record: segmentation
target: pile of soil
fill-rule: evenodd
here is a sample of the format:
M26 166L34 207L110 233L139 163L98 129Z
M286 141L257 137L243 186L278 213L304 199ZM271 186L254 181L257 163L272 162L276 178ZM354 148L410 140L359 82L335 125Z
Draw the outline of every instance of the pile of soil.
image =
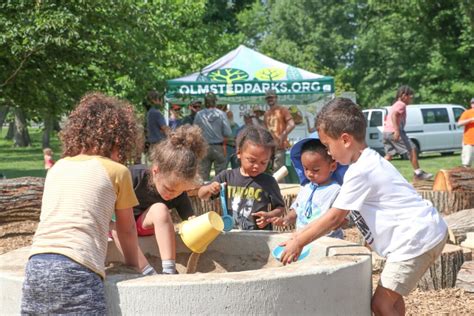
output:
M405 298L407 315L473 315L474 307L474 294L465 292L464 290L454 288L434 291L426 291L414 290L409 296ZM197 273L222 273L230 271L241 271L243 266L247 270L254 268L260 268L279 263L256 256L253 258L240 258L236 256L227 258L223 258L217 253L210 253L202 257L199 261ZM30 245L37 226L36 218L24 219L20 222L10 221L0 221L0 254L22 247ZM177 259L178 272L185 273L185 268L189 255L179 255ZM354 228L345 229L346 239L358 242L358 234ZM108 270L108 273L115 273L119 272L124 268L119 265L111 265ZM161 266L159 258L150 257L153 266L159 271ZM374 285L376 285L378 280L378 274L373 274Z

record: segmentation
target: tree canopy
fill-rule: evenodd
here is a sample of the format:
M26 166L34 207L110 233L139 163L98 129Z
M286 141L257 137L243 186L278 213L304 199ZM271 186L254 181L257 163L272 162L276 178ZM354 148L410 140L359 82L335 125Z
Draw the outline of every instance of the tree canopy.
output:
M474 9L470 0L404 0L396 3L365 0L336 1L244 0L223 1L215 0L180 1L94 1L80 0L61 2L49 0L7 0L0 3L0 114L1 124L5 106L22 111L29 119L45 121L56 118L69 110L86 91L98 90L125 98L138 105L150 88L162 88L165 80L195 71L243 43L283 62L318 73L335 77L336 91L356 91L359 104L366 108L390 104L398 86L404 84L412 85L416 92L416 102L447 102L465 104L474 94ZM227 74L216 74L225 80Z

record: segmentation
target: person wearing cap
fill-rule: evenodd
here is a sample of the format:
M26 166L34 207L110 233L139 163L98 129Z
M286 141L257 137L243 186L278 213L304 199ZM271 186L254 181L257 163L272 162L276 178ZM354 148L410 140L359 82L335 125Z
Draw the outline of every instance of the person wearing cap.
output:
M170 130L163 115L160 110L161 110L163 103L163 93L160 93L155 90L152 90L148 92L144 105L147 110L146 129L147 131L146 140L151 146L158 143L162 140L165 139Z
M462 159L462 165L467 168L471 167L473 163L474 159L474 98L472 98L470 102L471 108L463 112L458 121L458 126L464 126L463 143L461 159Z
M224 151L224 138L232 136L232 131L226 115L224 112L216 108L217 99L215 94L209 91L205 96L205 108L197 113L193 123L200 127L203 133L203 136L209 145L207 154L201 162L200 174L204 182L210 180L210 173L213 164L216 175L226 168L226 159Z
M253 114L250 110L246 110L243 114L244 124L238 128L236 135L238 136L241 131L246 127L253 125L253 118L254 118Z
M188 107L190 111L190 114L186 116L182 119L182 124L188 124L192 125L194 123L194 119L197 113L201 110L202 104L202 103L200 100L196 99L190 103Z
M289 146L288 136L295 127L295 123L291 114L287 108L277 104L278 99L275 90L270 89L266 91L265 98L269 108L264 115L264 125L270 132L276 141L277 145L273 162L273 171L276 171L285 165L286 157L286 151Z
M174 130L178 127L182 125L183 125L183 120L181 117L181 106L177 104L172 104L169 110L169 120L168 124L171 129Z
M256 105L252 107L252 111L253 115L252 120L253 124L256 125L263 127L265 127L263 119L264 113L265 115L265 110L261 109L258 105Z

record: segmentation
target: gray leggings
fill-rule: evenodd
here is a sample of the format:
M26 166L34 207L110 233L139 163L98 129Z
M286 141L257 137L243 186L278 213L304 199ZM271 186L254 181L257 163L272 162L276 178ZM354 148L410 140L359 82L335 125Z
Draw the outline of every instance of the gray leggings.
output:
M106 315L106 310L105 291L104 284L100 276L87 268L62 255L56 254L39 254L31 257L28 262L26 267L21 306L21 315L53 314L96 315Z

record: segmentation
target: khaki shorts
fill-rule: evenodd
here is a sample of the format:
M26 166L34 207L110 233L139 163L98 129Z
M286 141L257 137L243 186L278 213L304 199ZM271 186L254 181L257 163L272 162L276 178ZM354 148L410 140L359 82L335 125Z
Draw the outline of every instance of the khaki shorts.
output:
M407 296L415 287L418 282L431 265L432 265L441 253L447 240L448 235L446 231L446 237L434 247L421 255L414 258L398 262L387 262L381 274L380 279L378 284L386 288L396 292L403 296Z

